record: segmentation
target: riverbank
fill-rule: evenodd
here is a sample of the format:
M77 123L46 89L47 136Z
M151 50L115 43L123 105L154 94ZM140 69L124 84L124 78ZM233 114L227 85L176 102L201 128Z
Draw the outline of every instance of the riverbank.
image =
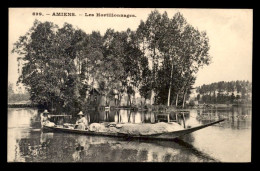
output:
M148 104L147 105L143 105L123 106L111 106L108 108L105 106L86 106L87 110L102 110L100 111L107 110L126 110L141 111L145 111L164 112L168 113L166 112L184 111L190 109L196 109L213 108L217 109L226 108L230 108L239 106L244 107L252 107L252 104L200 104L193 106L188 106L188 104L185 108L172 106L160 105L152 105ZM32 108L37 107L37 104L33 104L29 102L19 102L15 103L8 103L8 108Z
M8 108L33 108L37 107L37 104L27 103L8 103Z

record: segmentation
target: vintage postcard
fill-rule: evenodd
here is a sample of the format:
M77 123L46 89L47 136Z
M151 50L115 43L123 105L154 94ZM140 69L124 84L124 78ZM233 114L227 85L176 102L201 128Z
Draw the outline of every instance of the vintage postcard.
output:
M253 13L252 9L141 8L9 8L8 75L8 105L7 162L134 162L251 162L252 102L252 67Z

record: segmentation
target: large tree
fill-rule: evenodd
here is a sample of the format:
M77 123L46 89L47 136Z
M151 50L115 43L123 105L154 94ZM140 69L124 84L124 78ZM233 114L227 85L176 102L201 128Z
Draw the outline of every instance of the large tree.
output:
M81 40L77 34L76 30L69 24L65 23L63 27L59 28L51 22L46 22L42 23L36 20L32 28L16 42L13 51L22 56L25 63L22 69L22 73L19 78L19 82L21 82L28 88L32 102L33 102L48 108L58 108L62 105L64 108L79 107L79 90L81 87L77 73L77 66L75 62L79 57L78 52L78 45Z
M171 92L173 87L171 86L174 84L173 80L181 80L182 85L179 86L179 88L183 88L184 97L187 91L188 87L191 87L186 82L192 82L192 79L199 69L201 67L204 65L208 65L210 61L210 57L208 54L209 47L208 44L208 39L205 32L201 32L196 29L187 23L186 19L184 18L182 14L178 13L175 14L172 19L168 19L167 14L164 12L160 26L161 30L160 33L162 41L160 41L159 48L163 53L166 58L170 65L167 64L170 72L169 77L168 96L167 105L170 105ZM179 92L182 91L177 89L176 95L178 100ZM185 77L185 79L182 78Z

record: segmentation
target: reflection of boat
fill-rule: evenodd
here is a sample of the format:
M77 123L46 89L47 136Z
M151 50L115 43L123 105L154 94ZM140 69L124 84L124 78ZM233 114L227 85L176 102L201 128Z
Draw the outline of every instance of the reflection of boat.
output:
M129 138L148 139L153 139L170 140L174 139L183 135L191 133L198 130L218 123L224 121L224 119L220 120L206 124L194 127L176 131L164 133L155 134L147 135L132 135L120 133L108 132L97 132L85 130L81 130L66 128L60 127L44 126L43 129L44 131L61 132L70 133L74 133L88 135L105 136L116 137Z

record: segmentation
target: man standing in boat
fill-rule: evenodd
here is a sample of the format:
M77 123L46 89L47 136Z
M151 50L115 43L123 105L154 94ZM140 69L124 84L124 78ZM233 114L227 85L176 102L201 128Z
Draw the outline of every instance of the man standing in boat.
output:
M77 114L79 117L79 118L76 122L76 123L75 129L86 130L84 129L88 128L89 123L88 122L88 121L84 116L83 112L81 111Z

